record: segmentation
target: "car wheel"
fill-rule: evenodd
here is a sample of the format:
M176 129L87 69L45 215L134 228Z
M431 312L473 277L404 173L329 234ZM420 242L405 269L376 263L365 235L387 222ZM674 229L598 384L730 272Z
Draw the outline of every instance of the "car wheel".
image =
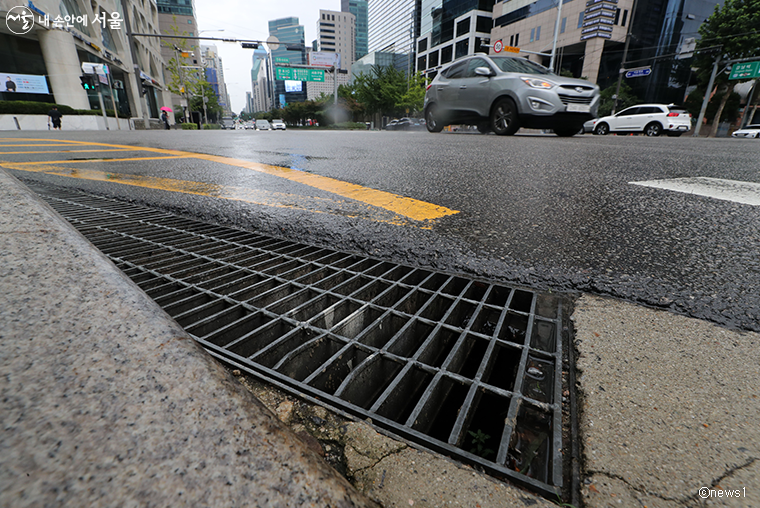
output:
M520 129L517 113L517 109L513 101L508 98L503 98L494 104L491 111L490 122L490 128L498 135L512 135Z
M652 122L645 127L644 132L646 136L653 137L660 136L662 132L662 126L656 122Z
M555 134L560 137L571 137L577 134L583 133L583 128L581 127L579 132L579 128L575 126L571 127L558 127L554 128Z
M429 132L434 133L441 132L444 126L440 118L438 112L438 108L434 105L432 105L427 108L425 115L426 122L426 126Z
M593 132L598 135L607 135L609 132L609 128L608 124L604 123L599 123L601 124L598 124Z
M482 134L486 134L490 132L490 126L489 122L481 122L477 124L477 130Z

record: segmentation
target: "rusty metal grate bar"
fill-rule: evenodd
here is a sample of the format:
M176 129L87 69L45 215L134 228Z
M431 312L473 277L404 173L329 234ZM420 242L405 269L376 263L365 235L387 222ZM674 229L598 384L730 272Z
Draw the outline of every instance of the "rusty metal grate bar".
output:
M215 357L243 366L252 373L361 417L372 419L373 424L420 445L482 467L554 499L563 486L562 433L562 337L563 301L558 297L359 256L196 221L142 207L73 192L37 187L36 191L104 253Z

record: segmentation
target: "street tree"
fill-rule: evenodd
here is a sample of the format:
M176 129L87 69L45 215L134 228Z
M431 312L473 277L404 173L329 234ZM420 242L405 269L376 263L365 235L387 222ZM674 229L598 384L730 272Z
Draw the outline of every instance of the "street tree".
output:
M169 78L166 85L170 92L181 97L186 100L191 96L193 90L197 89L201 81L205 81L205 75L200 68L194 69L195 65L192 56L195 51L198 55L196 61L200 60L199 48L191 44L191 39L176 38L178 39L160 39L163 46L171 48L174 56L166 63L166 68ZM167 27L164 35L175 36L193 36L189 32L180 29L176 16L173 16L173 23Z
M195 83L190 91L192 97L189 102L190 110L204 112L204 106L203 99L205 96L206 102L205 112L210 123L216 123L222 116L223 112L223 108L219 105L217 96L211 84L204 79Z
M703 83L707 81L712 70L714 59L724 55L730 60L747 58L755 56L760 57L760 4L760 0L726 0L722 7L717 5L712 15L700 26L699 31L701 38L697 46L697 65L700 69L700 79ZM716 78L716 90L722 93L722 98L712 123L712 127L709 136L714 137L717 133L719 121L736 84L737 80L728 80L725 74L721 73ZM718 53L698 50L719 46Z
M416 73L409 78L407 91L402 95L399 107L405 111L407 115L417 116L421 116L423 110L425 93L426 93L427 81L422 75L421 73Z

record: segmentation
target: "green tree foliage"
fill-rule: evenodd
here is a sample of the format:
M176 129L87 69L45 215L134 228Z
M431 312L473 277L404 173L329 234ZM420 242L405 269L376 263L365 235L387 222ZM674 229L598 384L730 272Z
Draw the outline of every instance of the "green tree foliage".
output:
M420 116L422 115L427 84L427 81L420 72L410 77L408 84L408 89L401 98L399 107L404 110L405 116Z
M614 103L613 97L615 93L617 85L615 84L600 92L600 105L598 111L598 116L600 117L607 116L611 114ZM635 95L629 85L623 82L620 88L617 112L641 102L639 98Z
M368 73L362 73L353 79L356 86L356 100L363 105L365 111L370 115L377 113L389 116L397 116L403 109L400 105L408 87L404 74L393 66L376 66Z
M167 62L166 67L169 77L167 87L173 94L188 98L190 91L196 88L201 80L205 81L205 76L201 73L184 67L192 65L191 52L198 51L198 47L193 47L189 44L190 39L161 39L161 44L172 49L174 56ZM193 35L186 31L180 30L177 21L176 16L173 16L173 24L167 28L168 35L185 36Z
M760 55L760 0L726 0L722 7L718 5L713 13L698 30L701 37L696 49L704 51L698 52L696 63L700 70L699 77L704 89L711 73L715 58L721 55L726 55L729 60L747 58ZM710 136L715 136L719 121L714 121L716 117L723 118L723 112L731 96L737 80L728 80L726 74L720 73L716 79L716 90L721 93L722 99L712 118L713 124ZM705 49L715 46L721 46L712 52Z
M210 122L217 122L222 116L223 112L223 108L218 104L218 100L211 84L204 79L195 83L189 92L193 94L189 102L190 109L194 111L203 111L203 97L206 97L208 100L206 104L206 113Z

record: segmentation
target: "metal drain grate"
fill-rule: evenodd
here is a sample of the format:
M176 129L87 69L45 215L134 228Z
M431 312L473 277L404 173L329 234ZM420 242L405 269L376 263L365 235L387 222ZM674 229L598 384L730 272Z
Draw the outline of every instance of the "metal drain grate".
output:
M562 300L556 297L377 260L190 220L155 210L88 195L37 187L36 191L103 252L212 354L245 367L250 372L364 418L369 417L376 426L426 447L474 464L554 498L562 488Z

